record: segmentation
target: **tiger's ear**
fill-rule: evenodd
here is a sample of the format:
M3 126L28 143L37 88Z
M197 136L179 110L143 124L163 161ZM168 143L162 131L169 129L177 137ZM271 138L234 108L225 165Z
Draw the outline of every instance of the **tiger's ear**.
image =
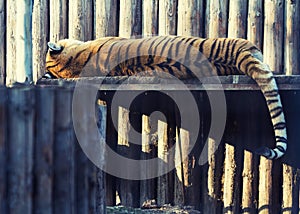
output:
M62 52L63 48L63 46L50 42L46 43L48 44L48 46L50 54L58 54Z

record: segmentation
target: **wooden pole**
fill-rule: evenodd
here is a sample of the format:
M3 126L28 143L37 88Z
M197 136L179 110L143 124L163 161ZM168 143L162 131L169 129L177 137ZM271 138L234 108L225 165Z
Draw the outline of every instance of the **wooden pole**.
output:
M36 89L36 140L34 160L34 182L35 180L34 209L35 211L40 212L52 213L53 209L53 201L52 197L53 191L53 154L54 130L54 117L55 113L54 110L55 104L54 89L49 87L49 88L40 87Z
M228 13L227 15L228 0L210 0L209 3L210 3L209 8L210 9L209 16L208 20L207 20L209 24L209 28L208 37L214 38L221 37L226 37L227 35L227 23Z
M72 110L71 106L72 102L72 90L69 89L62 86L56 90L55 97L55 127L54 148L54 188L53 192L54 206L54 213L74 213L76 204L75 203L75 167L74 134L72 124Z
M177 0L160 0L159 3L159 25L158 34L161 35L176 35L177 33L176 25L177 19Z
M247 0L241 0L237 1L229 1L229 10L228 29L228 37L246 38L247 24Z
M284 20L285 18L284 35L284 42L285 40L284 47L285 51L284 52L284 73L287 75L299 74L300 70L300 64L299 60L300 52L300 43L299 39L300 31L300 2L298 1L286 1L285 4L285 15Z
M33 81L35 82L44 74L45 70L45 58L47 50L48 34L48 1L50 0L37 0L39 1L34 1L32 19L32 46L33 74Z
M158 0L145 0L143 1L142 24L142 32L144 37L148 36L157 35L158 33Z
M291 213L291 209L293 208L293 188L295 188L294 183L294 178L293 167L285 164L283 164L283 181L282 192L283 196L282 199L282 203L281 210L282 208L282 213Z
M265 14L264 25L264 35L263 48L264 62L269 65L271 70L278 74L278 73L282 73L283 67L283 26L283 6L284 2L281 0L264 0L264 6L267 10Z
M120 15L119 34L120 36L129 38L133 36L134 37L140 37L142 33L142 28L141 30L142 24L142 14L141 16L142 8L142 1L140 0L123 0L125 1L120 1Z
M5 2L4 0L0 0L0 84L5 84L6 78L6 64L5 62L6 58L6 43L6 21L5 17L6 13Z
M34 125L34 110L35 100L34 91L29 87L15 87L10 89L8 95L9 95L8 124L8 144L7 150L8 158L8 175L7 179L8 209L8 213L32 213L33 209L32 208L33 186L32 181L33 157Z
M263 38L263 5L262 0L249 0L248 7L248 20L247 27L248 25L247 32L247 39L249 40L258 47L262 50Z
M61 39L67 38L68 34L68 14L67 12L68 0L49 0L49 16L50 22L49 20L50 26L50 36L49 40L53 42L56 42Z
M168 137L167 135L168 131L168 127L167 123L159 120L158 122L158 126L157 130L158 134L158 158L164 162L162 163L168 163L169 159L168 154ZM169 184L168 180L168 176L169 175L165 174L160 176L157 179L157 203L160 207L161 206L168 203L169 202L168 185ZM158 167L158 173L161 174L165 171L167 170L164 165L159 164Z
M6 169L8 168L7 159L7 129L7 89L3 87L0 87L0 213L7 213L7 196L6 191L7 193L7 187L6 182L7 184L7 178Z
M69 30L69 38L80 40L84 40L84 34L85 30L84 29L86 24L85 21L85 14L84 1L82 0L69 0L69 5L73 7L69 10L69 24L68 22Z
M271 204L272 198L271 199L272 193L272 179L271 175L272 167L272 161L265 159L267 158L262 157L260 158L259 175L259 194L258 198L259 198L258 206L258 210L260 210L260 213L269 213L271 208Z
M104 145L106 144L106 136L107 110L107 106L105 102L101 101L99 101L97 106L98 108L98 121L99 127L98 127L100 135L101 135L101 141L100 143L102 144L101 149L101 154L99 154L100 162L101 166L100 167L102 169L98 169L97 170L97 181L96 202L96 213L106 213L106 175L102 170L100 170L105 168L106 160L106 158L105 153L106 153Z
M117 36L118 34L117 30L118 28L118 20L119 14L117 11L117 6L120 1L114 0L95 0L95 37L98 38L106 36Z
M201 1L187 0L178 0L178 26L177 33L178 35L195 36L201 36L202 34L202 29L204 29L201 22L204 16L202 15L203 7L203 2Z

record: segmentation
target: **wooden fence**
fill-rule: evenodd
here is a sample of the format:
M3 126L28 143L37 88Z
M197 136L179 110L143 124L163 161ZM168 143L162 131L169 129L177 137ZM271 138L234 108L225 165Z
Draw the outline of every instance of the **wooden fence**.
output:
M168 173L152 179L142 180L130 180L118 178L98 170L88 159L77 142L78 137L73 130L72 101L74 90L72 82L47 81L37 86L19 85L10 88L0 87L0 212L41 213L104 213L105 206L120 203L125 206L140 207L145 201L154 199L158 206L169 204L183 206L191 206L205 213L299 213L299 195L300 191L299 172L300 163L298 138L300 114L300 80L296 77L277 77L287 120L289 143L287 154L281 160L269 161L252 153L261 145L274 146L274 139L272 125L264 99L255 84L246 77L236 80L231 77L221 78L225 91L227 107L227 120L221 144L217 147L212 138L208 140L208 147L205 147L211 122L211 108L206 92L215 93L213 87L204 89L196 83L190 82L189 87L200 110L200 125L198 138L187 159L182 159L182 155L190 146L190 132L179 126L177 105L166 94L175 93L180 96L182 91L174 89L173 85L166 85L156 79L136 79L132 86L137 91L142 90L140 95L136 97L129 109L124 109L121 102L117 114L112 114L112 101L116 88L125 79L116 77L109 80L103 85L98 97L103 101L98 103L98 128L106 137L106 143L116 152L130 159L143 160L157 157L169 163L181 162ZM141 134L139 140L143 145L136 145L121 137L113 123L114 119L126 136L130 133L129 124ZM138 88L135 84L141 82L151 89L161 87L168 92L164 95L158 91L145 91L146 87ZM83 131L89 133L89 121L94 119L84 116L80 123ZM160 110L166 119L151 121L150 114ZM199 166L200 152L205 150L208 154L208 161ZM128 97L132 96L132 90L122 90L121 96ZM82 102L82 115L89 115L84 106L86 102ZM173 155L168 150L174 145L176 145ZM99 159L107 156L104 150ZM114 164L108 159L103 164ZM91 82L90 86L99 87ZM178 135L178 126L180 130L180 139ZM89 141L94 138L90 134ZM126 171L130 168L122 168Z
M269 64L271 69L281 74L298 74L300 69L299 55L300 45L299 39L300 31L300 3L296 1L270 0L226 0L222 1L218 0L119 0L61 0L57 1L47 0L36 0L32 1L26 0L12 0L8 1L0 0L0 79L2 83L10 84L16 81L33 80L37 80L44 72L44 60L48 41L56 41L63 38L73 38L81 40L86 40L106 36L120 36L124 37L137 36L178 34L179 35L190 35L204 37L239 37L246 38L258 45L264 51L265 62Z

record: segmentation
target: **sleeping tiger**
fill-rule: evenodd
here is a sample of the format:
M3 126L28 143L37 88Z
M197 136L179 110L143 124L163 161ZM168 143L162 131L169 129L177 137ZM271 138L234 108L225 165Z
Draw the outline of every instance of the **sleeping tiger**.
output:
M258 154L264 156L269 159L276 159L281 157L286 152L287 146L287 141L286 124L282 107L281 101L276 82L272 73L268 66L262 62L263 58L262 54L258 48L247 40L229 38L205 39L196 37L176 36L160 36L138 39L128 39L117 37L106 37L86 42L68 39L62 40L55 43L48 42L49 50L46 57L46 68L47 72L43 78L76 78L82 76L100 76L135 75L141 73L148 75L156 75L157 73L168 73L180 79L185 79L194 78L196 70L202 77L218 75L235 75L246 74L256 81L264 96L270 113L276 140L276 145L274 149L270 149L266 147L257 150ZM209 62L212 67L205 66L205 60ZM89 72L82 72L85 70Z

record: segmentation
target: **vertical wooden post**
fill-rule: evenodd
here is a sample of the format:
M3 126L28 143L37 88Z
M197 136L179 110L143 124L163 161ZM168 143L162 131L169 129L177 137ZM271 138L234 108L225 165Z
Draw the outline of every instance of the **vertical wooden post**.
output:
M38 212L52 213L53 209L53 202L52 198L53 188L53 153L54 131L54 116L55 114L54 109L55 105L54 88L49 88L40 87L36 89L36 141L35 139L36 144L34 150L35 155L34 156L34 179L35 183L34 206L34 210Z
M97 182L96 201L96 213L106 213L106 175L102 170L100 170L105 168L106 161L105 154L106 153L104 145L106 144L106 132L107 106L105 102L99 100L98 105L98 122L99 126L98 127L101 138L101 154L99 154L100 162L101 166L100 167L101 169L97 169Z
M282 193L283 195L282 200L282 204L281 209L282 207L282 213L291 213L291 209L293 208L293 188L295 187L294 184L294 178L293 167L292 167L285 164L283 166L283 180Z
M228 37L231 37L236 38L234 37L242 38L246 38L247 24L247 0L241 0L237 1L229 1L229 10L228 29Z
M31 87L25 87L16 87L9 89L9 105L8 114L10 119L8 122L8 143L7 151L8 157L8 184L7 188L8 192L8 213L32 213L32 200L33 188L32 179L33 157L33 144L34 136L33 132L34 128L34 109L35 99L34 92Z
M95 37L98 38L106 36L116 36L118 35L117 31L118 27L118 20L119 14L117 11L117 6L120 1L116 0L95 0Z
M33 68L33 81L35 82L44 74L45 68L45 57L47 50L47 43L49 39L47 35L48 35L48 1L50 0L37 0L39 1L34 1L32 19L32 46Z
M6 16L5 0L0 0L0 84L5 84L6 78L6 65L5 61L6 51L6 44L5 46L6 40L6 23L5 14Z
M153 142L150 124L150 119L147 115L143 115L142 118L142 147L141 160L148 160L146 159L154 158L154 150L153 146L155 142ZM154 179L150 179L146 180L141 180L140 183L140 205L141 207L145 201L151 200L155 198L155 186ZM146 170L141 169L141 177L148 177L148 172L147 168ZM153 168L153 165L149 165L150 168Z
M202 29L204 29L201 22L204 16L202 15L203 7L203 2L201 1L187 0L178 0L178 26L177 33L178 35L195 36L201 36L202 34Z
M175 181L174 200L174 204L183 206L186 202L187 203L186 199L187 195L187 189L190 184L190 178L191 180L189 173L189 164L188 151L190 142L189 137L189 132L186 130L177 128L176 133L176 141L177 141L175 145L175 156L174 158L176 170Z
M84 1L82 0L69 0L69 6L71 6L71 8L69 10L69 14L68 18L69 18L68 23L69 29L69 36L67 37L79 40L84 40L84 32L85 32L84 28L86 24L85 21L85 14Z
M263 44L264 42L263 48L264 62L269 65L271 70L277 73L282 73L283 65L283 26L283 6L284 2L281 0L264 0L264 8L268 9L265 14L264 25L264 39Z
M148 36L157 35L158 33L158 0L145 0L143 1L142 22L142 33L144 37Z
M0 213L7 213L7 193L6 195L7 189L7 184L6 186L7 179L7 175L6 171L8 167L7 160L7 151L8 153L7 146L7 115L7 89L4 87L0 87Z
M53 209L55 213L75 213L75 176L74 143L74 134L72 124L72 113L71 109L72 99L72 90L62 86L62 87L57 88L55 95L55 127L54 150L54 188L53 193L54 205L54 209Z
M159 27L158 34L161 35L176 35L177 33L176 25L177 21L177 1L179 0L160 0L159 3Z
M142 14L141 16L142 8L142 1L140 0L123 0L125 1L120 1L120 16L119 35L121 36L129 38L132 36L137 37L141 36L142 32Z
M227 35L227 19L228 15L227 10L228 4L228 0L211 0L209 1L210 5L209 7L210 9L208 21L209 25L209 30L208 37L216 38L219 37L226 37Z
M157 130L158 134L158 158L164 162L162 163L168 163L169 159L168 154L168 137L167 135L168 131L168 127L167 123L159 120L158 122L158 126ZM168 186L168 176L169 175L166 174L159 176L157 180L157 203L160 207L161 206L169 202ZM159 164L158 167L158 173L161 174L166 170L163 165Z
M49 16L50 22L49 20L50 26L50 36L49 40L53 42L56 42L61 39L67 38L68 34L68 15L67 10L68 0L49 0Z
M248 22L247 27L248 25L247 34L247 39L249 40L258 47L262 50L263 38L263 10L263 5L262 0L249 0L248 11Z
M284 72L286 75L299 74L300 70L300 64L299 60L300 52L300 43L299 39L300 31L300 2L298 1L286 1L285 4L285 15L284 20L285 18L284 35L284 42L285 40L284 49Z

